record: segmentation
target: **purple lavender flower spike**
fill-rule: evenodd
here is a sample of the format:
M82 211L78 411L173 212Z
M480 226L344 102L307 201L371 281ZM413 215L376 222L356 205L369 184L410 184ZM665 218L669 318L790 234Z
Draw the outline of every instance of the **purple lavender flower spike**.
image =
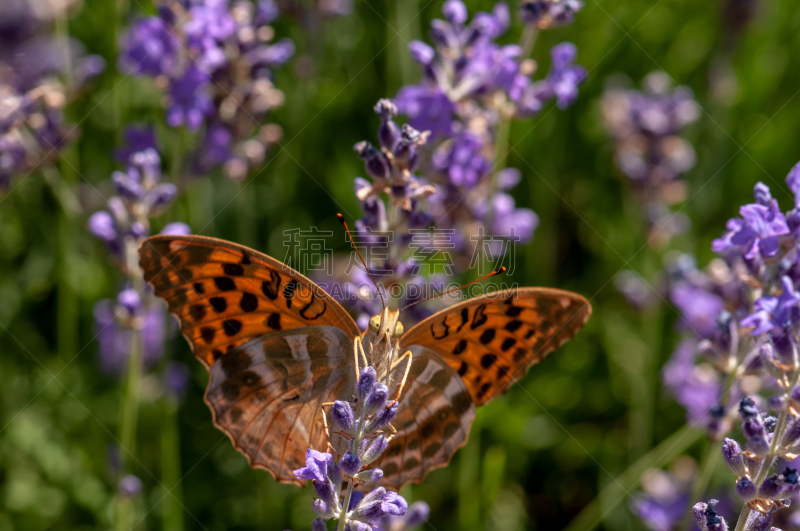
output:
M706 529L709 531L728 531L728 526L724 519L717 515L715 508L719 500L711 500L707 503L709 504L701 503L696 504L693 509L693 513L701 529Z
M163 385L168 394L177 401L181 401L185 396L190 384L190 372L186 365L182 363L173 361L168 363L164 371L163 378Z
M404 499L396 493L387 491L382 487L380 487L367 494L364 498L353 511L352 517L363 522L371 522L390 515L401 516L406 513L408 506Z
M332 463L333 457L331 454L319 452L309 448L306 452L306 466L292 472L300 479L313 480L323 482L326 480L328 467Z

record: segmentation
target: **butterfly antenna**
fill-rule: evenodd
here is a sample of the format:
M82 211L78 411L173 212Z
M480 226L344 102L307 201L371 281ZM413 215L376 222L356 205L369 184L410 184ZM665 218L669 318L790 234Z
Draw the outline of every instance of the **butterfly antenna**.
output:
M378 293L381 299L382 305L385 310L385 302L380 289L361 254L356 245L353 239L343 215L341 213L337 213L337 218L344 227L347 234L352 244L367 272L370 278L375 286Z
M409 304L400 310L402 311L414 305L433 299L437 297L444 296L456 291L462 290L474 284L482 281L488 278L505 273L506 271L506 267L502 266L496 270L459 287L454 288L442 293L432 295L424 299L419 300Z

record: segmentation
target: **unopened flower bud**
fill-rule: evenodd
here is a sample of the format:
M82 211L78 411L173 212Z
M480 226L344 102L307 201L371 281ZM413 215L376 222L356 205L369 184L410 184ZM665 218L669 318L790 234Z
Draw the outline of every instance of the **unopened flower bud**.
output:
M371 366L363 369L360 374L357 386L357 393L359 404L363 409L364 405L368 396L372 390L377 380L377 375L375 369Z
M355 428L355 422L354 415L349 403L342 401L335 401L332 411L332 417L335 423L345 431L350 432Z
M355 453L351 451L347 451L341 459L340 463L341 471L350 476L357 474L362 467L362 462Z
M336 513L333 508L322 500L318 499L313 502L313 509L316 514L321 518L325 520L335 517Z
M754 417L758 415L758 410L753 399L748 396L743 396L740 402L739 409L740 416L744 419Z
M378 468L373 468L375 469L365 470L355 475L356 478L363 481L367 481L371 482L378 481L383 478L383 471Z
M363 464L366 465L378 459L388 446L388 442L386 438L383 434L381 434L371 440L364 450L364 451L360 453L360 457Z
M398 410L398 402L394 402L393 404L385 408L366 423L365 432L370 433L380 430L387 426L394 418L397 414Z
M748 440L747 446L747 450L751 453L758 458L762 458L766 456L769 452L769 445L765 438L760 436L756 436Z
M781 494L782 486L780 483L778 475L772 475L765 479L758 491L758 497L762 499L772 499L777 497Z
M785 395L772 395L768 400L768 404L771 409L776 412L780 412L784 410L786 406L786 399Z
M373 387L372 391L367 395L366 399L362 405L363 415L370 416L376 413L383 408L388 400L389 390L387 386L381 383L377 383Z
M736 492L745 503L755 499L757 492L755 485L751 480L745 477L742 477L737 481L736 486Z
M742 450L738 442L729 438L723 440L722 451L723 459L728 467L738 478L746 475L744 460L741 454Z

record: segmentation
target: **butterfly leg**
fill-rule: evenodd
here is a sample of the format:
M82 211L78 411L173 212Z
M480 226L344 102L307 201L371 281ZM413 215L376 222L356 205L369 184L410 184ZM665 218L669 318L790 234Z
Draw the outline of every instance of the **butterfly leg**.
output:
M400 400L403 388L407 379L410 369L413 357L412 351L408 350L399 358L393 363L389 371L390 372L396 369L401 363L404 359L408 358L403 377L400 384L397 396L394 400L390 405Z
M321 404L322 413L322 417L327 440L327 446L333 453L334 449L331 444L331 437L329 429L327 422L327 415L325 410L325 406L333 405L336 402L327 402Z

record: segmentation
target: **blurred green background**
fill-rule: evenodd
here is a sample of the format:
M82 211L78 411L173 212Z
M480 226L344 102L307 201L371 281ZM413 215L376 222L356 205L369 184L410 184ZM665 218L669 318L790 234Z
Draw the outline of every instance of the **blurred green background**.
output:
M699 459L704 445L698 432L682 431L684 412L661 389L657 373L676 344L675 310L666 303L644 313L632 310L612 285L618 271L630 268L651 279L662 266L659 255L647 247L644 226L626 180L613 168L613 149L600 119L599 100L610 75L625 74L635 86L652 70L663 69L678 83L692 87L704 112L686 134L697 150L698 164L687 176L689 199L675 207L691 217L692 230L671 242L671 249L696 253L701 267L711 258L710 244L759 180L769 185L784 208L793 200L782 179L800 157L800 67L800 11L792 0L761 1L756 17L731 48L724 52L720 1L589 0L573 25L540 33L533 57L546 66L550 46L569 39L579 47L578 62L590 70L577 102L565 112L549 107L532 121L513 123L509 166L520 168L524 181L513 191L518 205L533 208L542 220L531 244L518 249L514 283L571 289L588 297L595 314L578 337L532 370L512 391L480 410L467 446L458 452L449 467L431 473L423 484L405 488L402 495L431 504L430 529L563 530L598 494L605 493L572 529L644 530L628 508L627 490L635 490L645 462L668 466L682 450ZM68 120L80 124L81 137L59 165L63 178L74 187L82 211L65 212L41 172L16 180L0 206L0 530L71 530L111 528L115 484L108 474L108 450L116 439L121 383L102 374L98 366L91 308L99 297L113 297L121 279L100 244L84 230L87 216L102 207L123 124L156 123L166 169L176 134L164 126L160 96L151 81L122 76L111 66L90 91L67 109ZM284 128L284 139L250 180L237 185L219 173L200 178L156 226L174 220L188 221L195 233L230 239L283 258L284 229L313 226L338 232L334 214L340 210L352 220L362 214L353 193L353 178L365 172L351 146L361 139L374 140L378 121L371 108L380 97L393 97L402 85L417 82L421 73L405 51L408 40L426 37L429 20L440 15L441 0L356 1L353 14L318 24L285 15L276 28L296 41L297 55L276 77L287 103L269 119ZM155 374L144 378L134 473L145 483L137 503L142 529L158 529L173 500L160 483L170 450L179 458L185 530L309 530L312 490L276 484L266 472L253 470L214 426L202 398L207 376L180 336L169 343L167 358L188 362L193 376L189 394L174 415L166 413ZM120 5L108 0L87 0L69 21L69 32L114 66ZM729 61L737 83L722 93L710 83L712 69ZM518 17L502 42L515 42L521 29ZM492 2L466 0L470 11L491 8ZM154 6L133 2L130 18Z

